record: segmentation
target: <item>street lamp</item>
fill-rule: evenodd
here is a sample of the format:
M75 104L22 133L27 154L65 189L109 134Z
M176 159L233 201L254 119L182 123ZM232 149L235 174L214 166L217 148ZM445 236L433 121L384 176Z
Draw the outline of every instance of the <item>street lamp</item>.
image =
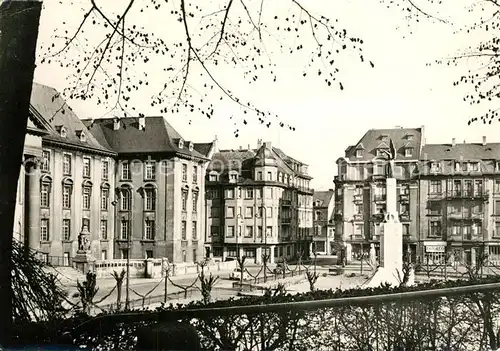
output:
M241 229L243 222L243 217L241 213L240 212L237 216L237 226L238 224L237 231L236 241L237 255L235 255L239 258L240 258L239 241L239 237L241 237Z

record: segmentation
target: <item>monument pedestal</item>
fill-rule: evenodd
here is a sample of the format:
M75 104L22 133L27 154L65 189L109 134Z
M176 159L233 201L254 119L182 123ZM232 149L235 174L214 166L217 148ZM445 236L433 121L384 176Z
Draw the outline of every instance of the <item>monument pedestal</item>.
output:
M83 252L79 251L73 259L73 267L78 270L84 274L85 274L89 271L93 271L94 270L96 258L92 256L93 255L89 252Z

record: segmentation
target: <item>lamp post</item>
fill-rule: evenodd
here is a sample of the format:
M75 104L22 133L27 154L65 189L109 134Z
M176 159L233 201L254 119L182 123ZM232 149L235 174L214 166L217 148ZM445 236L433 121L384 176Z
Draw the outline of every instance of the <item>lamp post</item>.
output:
M238 224L237 231L236 241L237 255L235 255L239 258L240 258L239 243L239 237L241 237L241 227L243 223L243 217L241 213L240 212L237 216L237 226Z

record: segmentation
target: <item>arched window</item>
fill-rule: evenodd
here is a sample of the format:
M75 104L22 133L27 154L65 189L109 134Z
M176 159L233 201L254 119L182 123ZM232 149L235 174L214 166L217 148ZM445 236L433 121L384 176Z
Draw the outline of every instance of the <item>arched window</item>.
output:
M71 207L71 203L73 188L73 182L70 178L66 177L62 179L62 191L63 189L62 204L64 209L70 209Z
M82 208L85 210L89 210L91 206L92 183L88 180L85 180L82 184Z
M120 210L123 211L127 211L131 210L132 200L131 196L132 194L132 190L130 187L122 186L120 189Z
M46 207L46 208L50 207L50 196L52 184L52 179L48 174L44 174L40 179L40 206L42 207Z
M108 210L109 204L110 185L108 182L104 182L101 184L100 191L100 206L101 210L106 211Z
M146 211L155 211L156 209L156 200L157 190L156 185L152 184L147 184L143 187L144 209Z

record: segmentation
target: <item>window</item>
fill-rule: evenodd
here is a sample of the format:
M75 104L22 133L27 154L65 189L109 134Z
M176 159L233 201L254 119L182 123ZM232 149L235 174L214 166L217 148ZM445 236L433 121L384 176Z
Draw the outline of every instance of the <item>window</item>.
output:
M67 154L64 154L63 157L63 174L66 175L71 175L72 166L71 161L71 155Z
M62 226L62 237L63 241L69 241L71 238L71 223L70 219L63 219Z
M245 217L248 218L253 218L254 214L254 208L252 207L246 207Z
M192 195L192 212L196 213L197 212L198 202L198 192L193 192Z
M245 248L244 251L244 256L248 257L249 258L255 258L256 254L256 250L253 248Z
M182 190L182 199L181 197L182 205L182 211L187 211L187 200L188 192L186 190Z
M413 148L405 148L405 157L411 157L413 153Z
M197 230L197 223L198 222L194 221L192 223L192 240L196 240L198 239Z
M407 214L409 214L410 207L408 203L401 203L400 206L400 213L404 215Z
M220 214L220 208L218 207L211 207L211 218L219 218Z
M257 238L262 238L263 232L263 228L262 226L258 226L257 229Z
M410 235L410 225L408 224L403 224L403 232L402 234L406 236Z
M187 182L187 166L186 164L182 164L182 180L183 182Z
M273 230L272 226L267 226L266 229L266 237L272 237L273 233L272 228Z
M43 183L41 184L40 195L40 206L43 207L49 207L50 205L49 195L50 189L50 185L45 183Z
M153 180L155 179L156 169L156 165L154 161L150 161L145 163L145 179L148 180Z
M272 172L267 172L267 179L268 181L272 181L273 180L272 177Z
M146 250L146 259L150 259L153 258L153 250Z
M155 221L153 220L147 219L145 222L145 226L144 239L147 240L154 240L155 236Z
M229 199L233 199L235 195L234 193L234 189L227 189L226 194L226 198Z
M196 262L197 258L197 250L195 249L193 249L193 258L192 256L193 262Z
M82 205L84 210L89 210L91 201L90 202L91 194L91 188L87 187L83 187L82 192Z
M219 235L219 226L215 225L211 225L210 231L210 235L214 237L220 236Z
M101 210L106 211L108 210L109 196L109 189L105 188L101 188Z
M229 181L232 182L236 182L238 179L238 174L235 172L231 172L229 175Z
M129 227L129 221L127 220L122 220L121 222L120 235L120 239L123 240L128 240L130 228Z
M442 192L442 186L441 181L437 180L434 180L430 182L430 188L429 193L434 194L441 194Z
M439 221L431 221L430 224L430 231L429 236L440 236L441 234L441 222Z
M500 179L496 179L498 180L495 180L494 187L494 193L500 193Z
M261 181L263 180L263 176L261 171L260 171L258 172L257 173L257 180Z
M109 161L107 160L102 160L101 163L101 179L104 180L108 180L109 178Z
M42 155L42 159L41 170L47 172L51 171L50 170L50 158L51 154L49 150L43 150Z
M235 236L235 226L229 226L228 225L227 230L226 236L229 238L231 238Z
M469 165L470 171L477 172L481 171L480 170L479 162L473 162L469 163Z
M273 208L271 207L267 207L266 212L266 217L268 218L272 218L273 214Z
M49 241L49 220L44 218L45 219L41 219L40 236L40 240L43 241Z
M216 174L210 174L209 177L209 181L217 181L218 179L218 175Z
M442 207L440 202L436 201L432 201L430 202L429 203L429 214L432 215L441 215L441 213Z
M315 219L313 220L319 221L317 220L321 220L321 213L320 211L316 211L315 214Z
M495 232L493 233L493 237L499 238L500 236L500 222L495 222Z
M495 216L500 216L500 200L495 200L494 207L495 205L495 209L494 210Z
M187 223L186 221L182 221L181 226L181 236L182 240L187 240Z
M363 150L361 149L357 149L356 152L356 156L357 158L361 158L363 155Z
M247 190L246 188L245 197L247 199L253 199L253 190L252 188L248 188Z
M63 188L63 208L69 209L70 207L71 209L71 186L69 185L64 185Z
M226 210L226 217L229 218L234 218L234 207L227 207Z
M182 259L184 263L188 261L187 260L186 250L182 250Z
M130 191L127 189L122 189L121 194L121 209L122 211L126 211L130 210L131 200Z
M146 212L147 211L155 211L156 209L156 192L154 188L148 188L144 190L145 202L144 207Z
M262 190L263 189L259 188L257 189L256 190L256 198L261 199L262 197Z
M441 164L438 162L432 162L431 165L431 170L430 168L431 173L437 173L441 171Z
M129 180L131 179L130 164L129 162L123 162L121 166L121 176L122 180Z
M102 219L100 222L100 234L101 240L108 240L108 223L106 219Z
M198 168L197 166L193 166L193 173L192 177L193 177L192 181L195 185L197 183L198 177Z
M246 226L245 235L245 237L249 238L253 237L253 226Z
M360 215L363 213L363 205L361 204L355 204L355 214Z
M83 177L88 178L90 177L91 173L91 162L90 158L86 157L84 157L83 160Z
M361 224L356 224L354 228L354 235L363 235L363 225Z

